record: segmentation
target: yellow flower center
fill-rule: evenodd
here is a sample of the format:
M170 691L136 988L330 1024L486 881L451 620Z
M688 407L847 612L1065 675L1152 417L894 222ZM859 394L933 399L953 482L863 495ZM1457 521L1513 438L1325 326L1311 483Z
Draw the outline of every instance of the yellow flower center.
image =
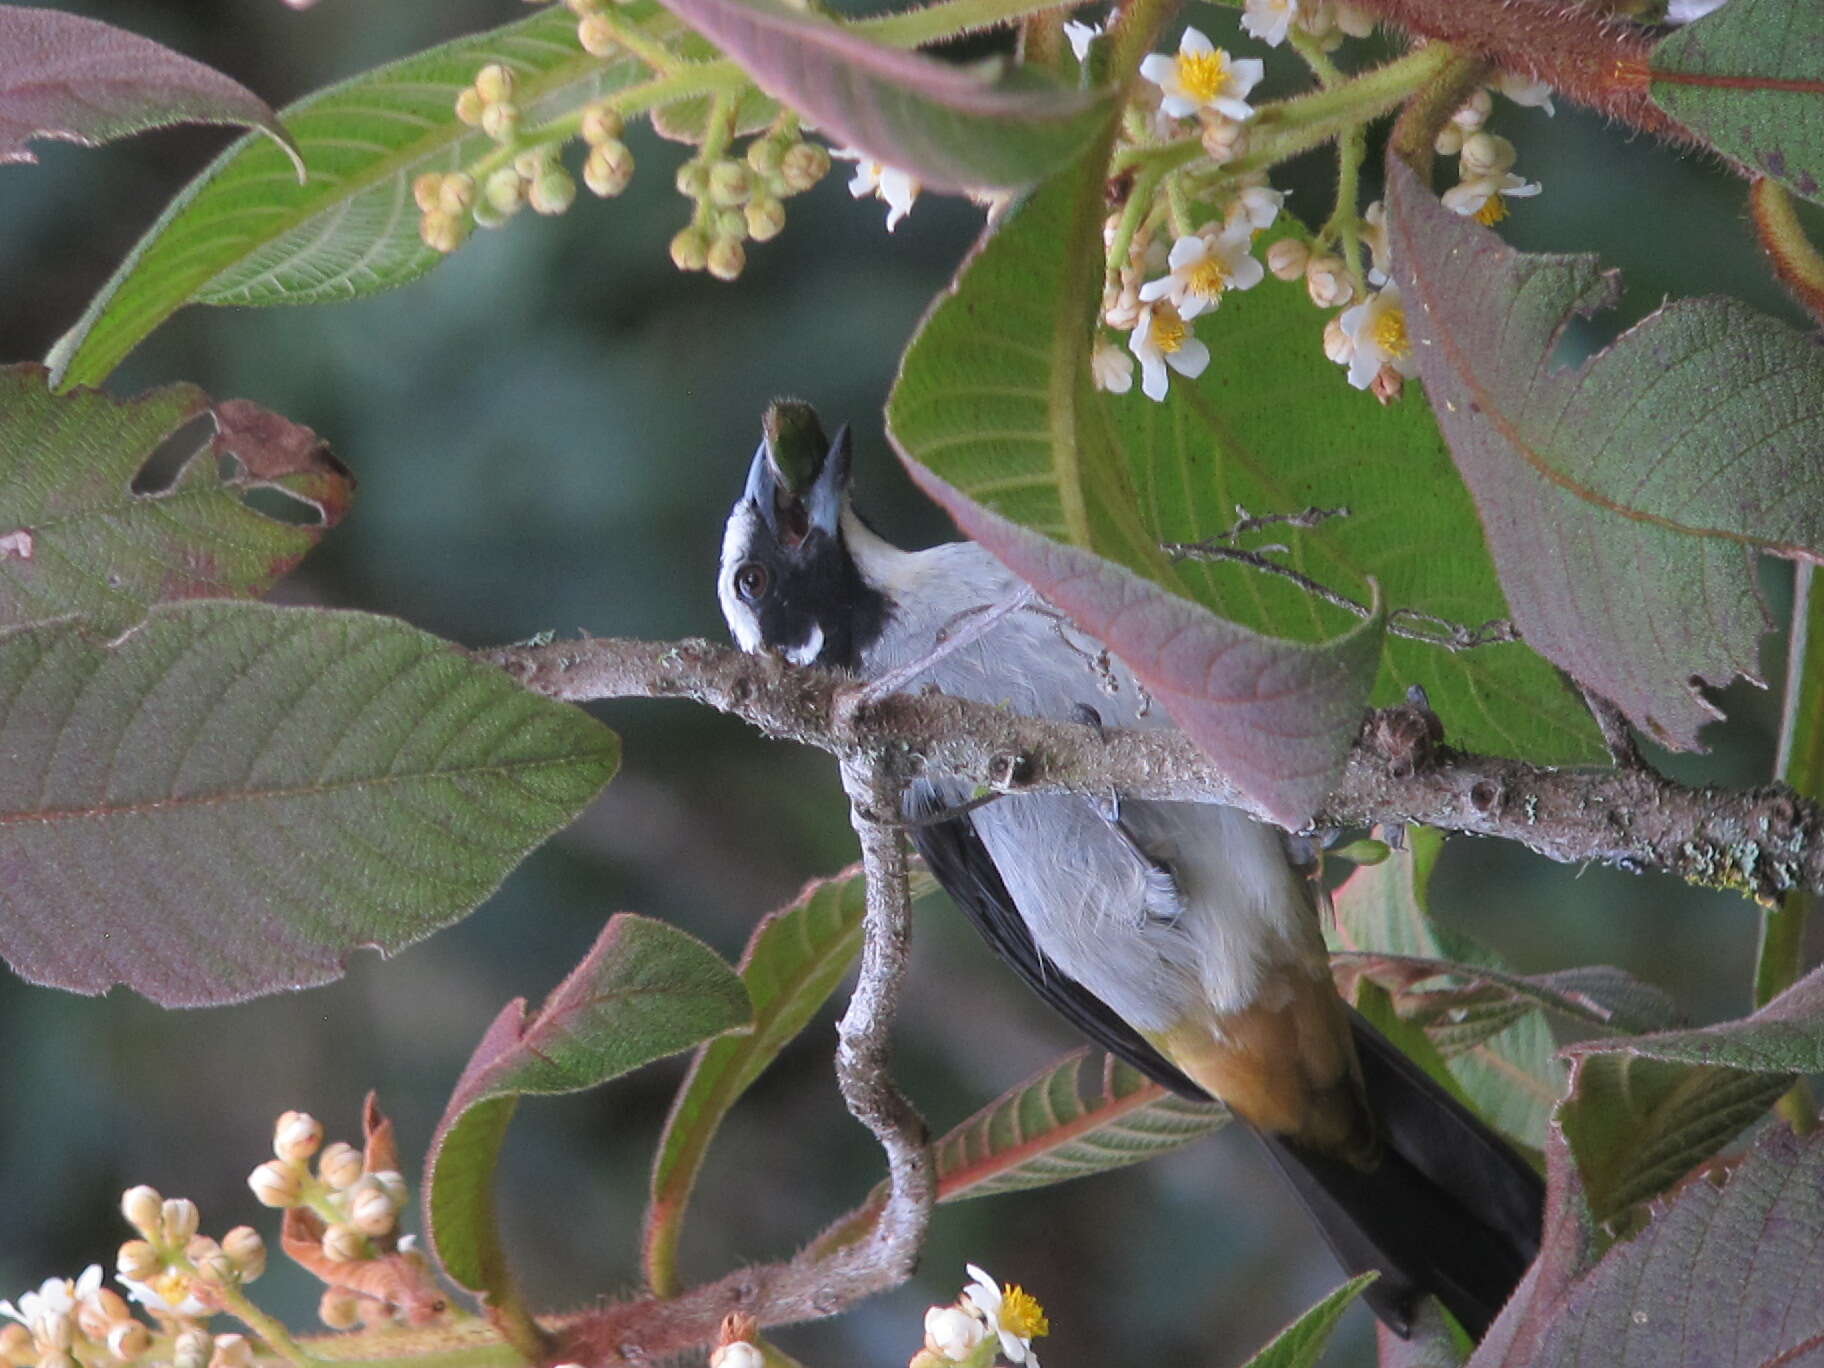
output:
M1165 307L1156 307L1150 335L1153 343L1162 354L1169 355L1179 350L1186 340L1189 332L1188 327L1175 311Z
M175 1307L187 1297L190 1291L190 1278L188 1274L178 1269L170 1269L149 1280L147 1285L171 1307Z
M1219 49L1206 52L1181 52L1176 59L1178 82L1186 94L1201 102L1207 102L1222 93L1228 74L1227 54Z
M1407 356L1411 349L1402 309L1396 307L1383 309L1370 327L1370 337L1382 352L1390 358L1398 359Z
M1002 1329L1018 1337L1027 1340L1049 1334L1049 1323L1038 1301L1017 1285L1008 1285L1003 1290L1003 1303L999 1318Z
M1215 256L1206 256L1186 273L1186 285L1191 292L1205 298L1215 298L1225 291L1229 284L1230 273L1223 261Z
M1491 226L1505 219L1510 214L1504 198L1499 192L1492 192L1473 216L1477 221L1486 226Z

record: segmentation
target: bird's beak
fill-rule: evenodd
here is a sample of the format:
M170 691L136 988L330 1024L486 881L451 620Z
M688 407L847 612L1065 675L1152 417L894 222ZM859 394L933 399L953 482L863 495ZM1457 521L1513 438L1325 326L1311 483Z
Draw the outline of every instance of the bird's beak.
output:
M763 437L750 467L745 495L783 544L796 547L814 528L835 536L850 478L852 442L848 426L841 427L833 443L826 438L815 411L807 404L793 400L777 400L769 407L763 420Z

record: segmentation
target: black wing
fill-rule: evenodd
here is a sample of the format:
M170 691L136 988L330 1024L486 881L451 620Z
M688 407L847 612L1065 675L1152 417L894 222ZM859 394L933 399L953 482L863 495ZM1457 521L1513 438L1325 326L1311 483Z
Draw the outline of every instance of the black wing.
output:
M987 850L967 815L940 819L947 807L941 795L920 783L907 794L904 811L916 822L910 829L913 843L932 873L1000 957L1046 1002L1092 1041L1159 1084L1186 1098L1207 1102L1209 1095L1185 1076L1100 999L1043 959Z

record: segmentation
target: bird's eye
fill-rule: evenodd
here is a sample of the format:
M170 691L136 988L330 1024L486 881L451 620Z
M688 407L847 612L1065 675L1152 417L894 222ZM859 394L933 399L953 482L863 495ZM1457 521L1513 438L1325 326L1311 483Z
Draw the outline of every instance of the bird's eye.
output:
M765 566L756 562L747 562L738 568L734 577L734 584L741 597L748 602L754 602L763 596L769 587L770 577Z

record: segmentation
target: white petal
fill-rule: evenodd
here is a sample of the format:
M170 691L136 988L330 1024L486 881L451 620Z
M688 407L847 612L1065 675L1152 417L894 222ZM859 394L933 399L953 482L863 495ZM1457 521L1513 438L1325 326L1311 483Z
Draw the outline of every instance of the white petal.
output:
M1165 363L1161 356L1156 352L1140 354L1142 377L1141 390L1147 397L1156 401L1163 401L1167 392L1168 378Z
M1244 100L1223 95L1217 95L1209 101L1209 107L1237 122L1246 122L1253 118L1255 111ZM1162 103L1169 106L1170 102L1169 98Z
M1201 31L1193 27L1187 27L1182 35L1179 49L1180 53L1205 54L1214 51L1214 46L1210 39ZM1257 60L1256 66L1260 65Z
M1168 91L1162 98L1161 107L1166 114L1176 118L1184 118L1195 114L1198 108L1197 102L1185 96Z
M1246 96L1264 75L1264 62L1256 57L1231 60L1228 70L1228 78L1225 82L1225 88L1236 95Z
M1199 339L1189 338L1165 358L1168 365L1186 378L1195 379L1204 371L1210 361L1210 353L1206 344Z
M1243 290L1251 288L1264 278L1264 266L1253 256L1245 256L1235 263L1232 269L1229 283L1230 289Z
M1096 26L1076 21L1067 21L1063 26L1064 33L1074 55L1079 63L1087 61L1089 46L1099 34L1099 30Z
M1172 293L1175 283L1168 275L1146 283L1139 288L1138 296L1142 301L1151 303Z
M1139 69L1144 78L1162 87L1175 78L1176 68L1175 59L1167 54L1153 53L1144 58Z
M1534 182L1523 182L1517 186L1504 187L1501 193L1509 198L1523 198L1535 196L1542 192L1542 184Z

